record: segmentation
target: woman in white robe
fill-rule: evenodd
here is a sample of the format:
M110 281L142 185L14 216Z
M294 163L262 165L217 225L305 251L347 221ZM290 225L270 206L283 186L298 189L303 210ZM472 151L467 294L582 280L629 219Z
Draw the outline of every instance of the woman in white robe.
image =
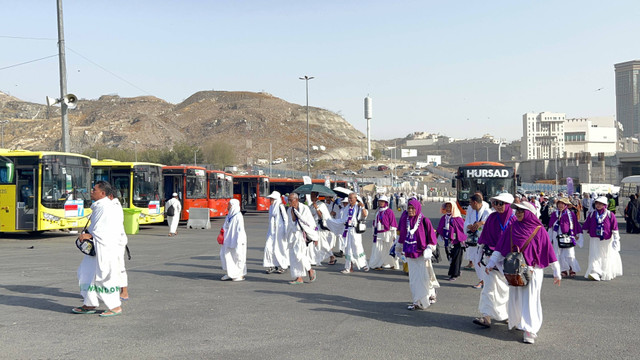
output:
M620 238L616 216L607 209L608 198L604 197L595 198L595 210L590 213L582 227L582 231L588 231L590 237L589 260L589 265L584 277L596 281L607 280L611 280L618 276L623 276L623 269L619 252L621 248Z
M378 209L372 225L374 233L372 250L369 262L369 266L375 270L395 268L399 268L398 259L389 255L392 246L396 238L397 223L393 210L388 207L389 199L383 195L378 199Z
M278 191L274 191L269 196L271 203L269 210L269 226L264 251L263 266L267 268L266 273L269 274L274 272L283 273L289 266L289 260L287 234L288 217L284 205L282 205L281 196Z
M289 195L289 202L290 206L287 212L289 219L287 229L287 233L289 245L289 253L290 269L291 275L294 280L288 283L292 285L304 284L303 278L308 274L310 282L315 282L317 275L315 270L311 269L311 262L309 258L308 246L313 246L306 241L313 242L318 240L318 234L316 230L315 221L308 206L299 202L298 194L293 193Z
M247 236L245 231L243 215L240 211L240 202L236 199L231 199L228 206L228 214L223 225L224 233L224 240L220 252L220 257L222 264L222 269L228 273L221 278L222 281L230 280L235 281L243 281L247 271L246 261L247 245Z

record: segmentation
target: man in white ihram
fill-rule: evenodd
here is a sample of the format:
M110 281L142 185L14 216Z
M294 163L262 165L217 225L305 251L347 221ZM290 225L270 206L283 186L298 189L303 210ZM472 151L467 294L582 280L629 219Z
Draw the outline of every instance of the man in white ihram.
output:
M121 275L121 268L119 257L122 252L121 243L122 215L116 212L123 211L114 205L107 195L111 193L111 186L106 181L98 181L91 191L91 198L95 201L92 205L91 223L86 233L80 234L78 238L83 241L91 239L94 243L96 256L85 255L77 271L81 294L84 300L83 306L71 309L74 314L94 314L101 299L109 310L101 313L100 317L110 317L122 314L120 295Z
M167 220L170 230L168 236L173 236L177 235L177 229L180 219L182 207L177 193L174 192L172 195L172 198L165 203L165 212L167 215ZM172 207L173 211L168 210ZM168 215L173 214L174 215Z
M288 198L290 206L287 212L289 219L287 229L287 234L289 241L289 250L290 270L293 280L288 283L292 285L304 284L303 277L309 274L309 282L315 282L317 274L315 270L311 269L311 262L309 255L308 246L312 246L309 242L318 241L318 233L316 230L316 223L308 206L299 202L299 196L295 193L291 193Z

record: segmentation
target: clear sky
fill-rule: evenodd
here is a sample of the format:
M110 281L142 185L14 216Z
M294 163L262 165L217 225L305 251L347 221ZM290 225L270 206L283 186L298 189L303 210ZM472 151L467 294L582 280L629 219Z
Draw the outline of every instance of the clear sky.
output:
M104 94L117 94L123 97L152 95L176 104L200 90L265 91L292 103L305 104L305 87L299 76L315 76L309 83L309 105L338 112L360 130L367 131L362 107L367 93L373 98L372 138L379 139L402 137L413 131L437 132L459 138L473 137L488 133L511 140L522 136L522 113L549 111L566 113L567 117L615 116L614 63L640 59L640 0L619 1L510 1L395 1L381 0L359 1L337 0L309 1L127 0L97 1L63 0L68 82L68 91L82 98L95 99ZM25 0L3 5L0 18L0 90L26 101L44 103L46 96L60 96L57 56L15 67L9 66L57 54L56 0Z

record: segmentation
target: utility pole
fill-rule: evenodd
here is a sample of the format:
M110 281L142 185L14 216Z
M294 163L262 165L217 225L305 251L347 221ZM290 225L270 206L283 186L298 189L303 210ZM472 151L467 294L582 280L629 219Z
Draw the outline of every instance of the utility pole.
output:
M67 94L66 71L65 46L63 23L63 17L62 0L57 0L58 39L59 57L60 81L60 99L64 99ZM61 108L62 132L62 152L70 152L70 132L67 113L68 106L64 101L60 101Z

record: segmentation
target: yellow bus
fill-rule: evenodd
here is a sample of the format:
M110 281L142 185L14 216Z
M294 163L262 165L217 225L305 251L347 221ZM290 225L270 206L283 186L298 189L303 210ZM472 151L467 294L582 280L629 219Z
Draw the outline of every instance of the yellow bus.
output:
M85 227L90 213L91 169L90 158L83 155L59 152L0 149L0 232L40 232L48 230Z
M164 202L162 178L162 165L152 163L138 162L123 162L107 159L101 160L91 159L92 175L92 183L103 180L109 182L115 189L123 209L138 209L141 211L138 223L143 224L160 223L164 221Z

